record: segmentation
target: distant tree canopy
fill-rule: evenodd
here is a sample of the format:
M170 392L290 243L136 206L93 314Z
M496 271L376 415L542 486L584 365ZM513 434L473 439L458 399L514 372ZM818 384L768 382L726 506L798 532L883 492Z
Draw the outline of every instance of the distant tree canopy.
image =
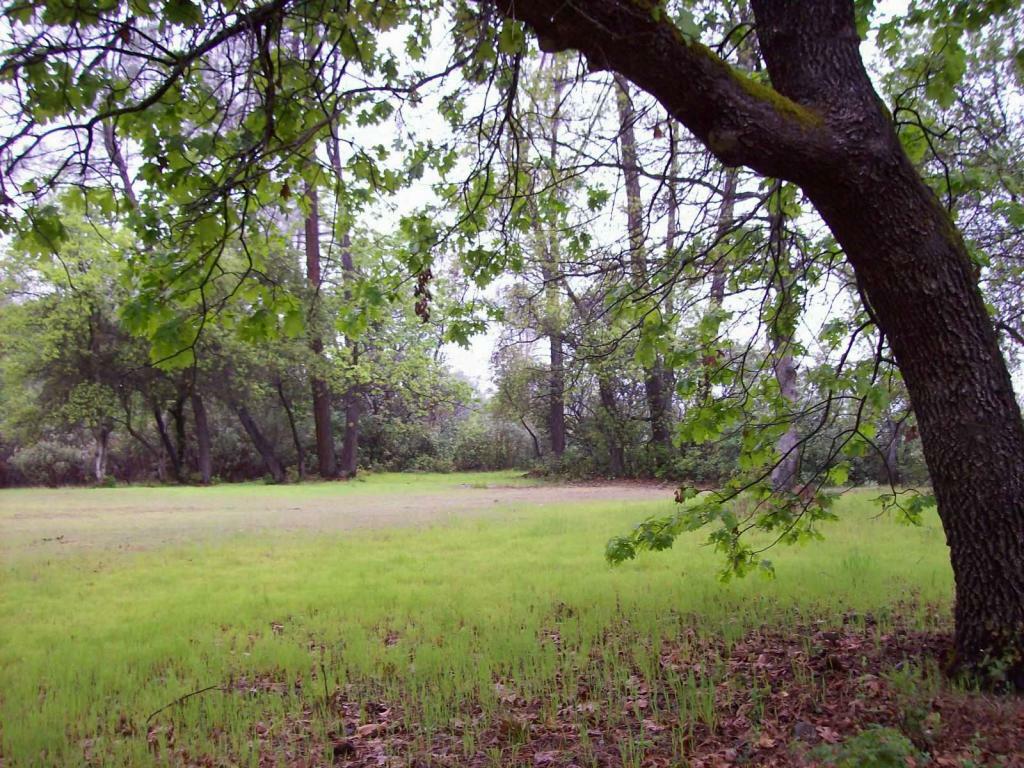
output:
M272 477L285 469L252 404L276 391L298 455L305 445L289 402L307 387L318 473L332 478L356 471L361 425L379 425L371 394L402 386L444 400L436 344L466 341L490 320L503 319L490 414L515 429L526 451L565 467L582 453L608 474L639 472L695 479L698 464L717 451L714 494L611 542L612 560L667 546L679 532L706 525L735 573L766 564L745 533L760 529L785 542L815 537L837 486L869 466L893 485L900 477L900 447L920 441L957 574L957 660L968 670L994 669L1024 688L1024 429L1003 350L1024 340L1020 300L1022 15L1019 2L914 2L895 16L853 0L719 2L618 0L451 2L63 2L8 5L0 83L6 109L0 142L2 217L16 252L54 261L16 284L24 292L49 269L47 299L7 302L12 323L33 312L65 328L40 339L90 339L90 355L60 350L35 367L25 362L5 367L42 383L37 401L95 435L97 457L126 399L108 373L122 363L144 380L154 433L175 475L185 474L183 417L186 401L201 435L209 396L238 420ZM118 233L117 257L76 289L70 260L91 258L75 242L76 219ZM929 500L892 494L889 501L914 520ZM210 475L212 440L198 439L197 472ZM66 272L67 303L56 301L56 263ZM729 500L742 492L755 498L740 517ZM862 38L872 42L871 74L861 55Z

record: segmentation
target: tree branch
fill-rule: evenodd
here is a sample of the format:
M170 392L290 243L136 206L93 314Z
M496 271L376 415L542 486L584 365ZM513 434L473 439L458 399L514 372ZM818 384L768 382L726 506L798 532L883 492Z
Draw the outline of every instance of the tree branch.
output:
M542 0L490 0L504 16L523 21L536 35L542 51L578 50L593 69L609 69L621 74L652 95L727 166L745 165L765 175L793 179L801 169L817 166L830 157L834 141L822 115L815 108L804 106L755 81L728 64L707 47L686 37L656 4L634 0L569 0L555 4Z

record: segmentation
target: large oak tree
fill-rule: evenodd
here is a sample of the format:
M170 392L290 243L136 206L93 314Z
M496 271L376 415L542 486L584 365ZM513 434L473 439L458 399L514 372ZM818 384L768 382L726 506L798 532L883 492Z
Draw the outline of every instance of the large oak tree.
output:
M619 72L652 95L727 165L748 167L764 175L796 182L811 200L843 248L874 317L891 344L919 421L924 449L950 551L956 583L956 650L959 664L969 667L996 661L1007 663L1016 687L1024 687L1024 425L993 325L977 284L977 271L950 216L907 158L889 114L874 89L862 60L853 0L753 0L757 38L773 87L762 86L735 71L700 43L689 39L652 3L623 0L598 0L553 4L539 0L501 2L501 11L525 22L535 32L543 51L578 50L593 67Z

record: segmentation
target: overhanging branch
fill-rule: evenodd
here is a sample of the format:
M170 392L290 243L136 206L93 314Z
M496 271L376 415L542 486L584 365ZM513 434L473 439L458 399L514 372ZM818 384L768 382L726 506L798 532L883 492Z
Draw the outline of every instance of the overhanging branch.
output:
M593 69L607 69L622 74L655 98L728 166L745 165L765 175L789 179L830 157L833 144L824 116L737 71L703 44L688 39L658 6L637 0L570 0L553 4L545 0L480 0L492 3L504 16L524 22L534 32L543 51L579 50Z

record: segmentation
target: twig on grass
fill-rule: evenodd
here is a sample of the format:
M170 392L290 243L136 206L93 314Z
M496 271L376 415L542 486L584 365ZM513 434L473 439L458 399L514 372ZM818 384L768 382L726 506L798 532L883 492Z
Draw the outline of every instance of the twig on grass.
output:
M154 717L164 711L174 706L181 704L190 698L204 693L214 689L223 690L222 685L211 685L206 687L189 692L166 704L150 714L146 720L147 727Z
M322 715L325 722L330 711L330 696L328 689L326 670L325 665L322 659L323 650L321 650L320 670L324 692L324 699Z

